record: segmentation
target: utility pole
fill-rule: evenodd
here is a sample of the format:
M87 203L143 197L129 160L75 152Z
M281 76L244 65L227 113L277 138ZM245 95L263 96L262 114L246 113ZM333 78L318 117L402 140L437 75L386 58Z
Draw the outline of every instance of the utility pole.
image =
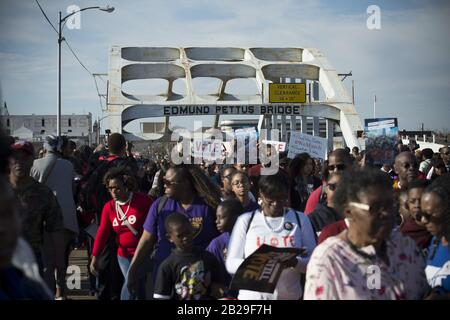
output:
M354 80L352 80L352 102L354 106L355 103L355 93Z

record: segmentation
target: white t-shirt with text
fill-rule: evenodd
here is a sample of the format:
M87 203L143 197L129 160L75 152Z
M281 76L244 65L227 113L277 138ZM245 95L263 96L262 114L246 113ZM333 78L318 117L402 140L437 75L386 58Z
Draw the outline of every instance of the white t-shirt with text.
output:
M263 244L270 245L276 247L289 247L306 248L307 252L306 256L297 258L299 264L294 268L287 268L282 273L273 294L246 290L240 290L238 299L243 300L257 299L268 300L296 300L300 298L302 294L302 290L300 284L300 273L305 273L308 262L316 244L313 228L308 218L302 212L297 212L301 225L299 229L296 213L293 209L286 208L285 214L281 217L272 218L264 216L260 210L256 210L247 233L247 228L251 218L252 212L245 213L238 218L232 231L228 248L228 255L226 261L226 266L227 270L230 274L234 274L245 258L250 255Z

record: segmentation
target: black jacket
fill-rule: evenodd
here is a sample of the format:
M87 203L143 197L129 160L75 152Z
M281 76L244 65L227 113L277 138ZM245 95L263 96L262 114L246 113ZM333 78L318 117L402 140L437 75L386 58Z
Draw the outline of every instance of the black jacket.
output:
M331 224L335 222L343 219L344 217L335 210L323 204L319 203L314 211L308 216L314 228L315 232L319 232L327 225Z

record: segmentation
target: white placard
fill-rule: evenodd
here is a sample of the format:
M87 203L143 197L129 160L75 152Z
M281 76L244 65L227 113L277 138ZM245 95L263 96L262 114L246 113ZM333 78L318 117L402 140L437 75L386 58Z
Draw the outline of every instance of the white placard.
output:
M220 159L222 154L222 140L206 139L202 140L194 140L193 145L193 156L196 158L203 158L204 160L208 160L212 161L213 160Z
M293 159L296 155L300 153L307 152L311 157L315 158L326 159L327 147L327 139L313 136L294 131L295 132L291 132L291 135L289 143L289 147L288 158Z

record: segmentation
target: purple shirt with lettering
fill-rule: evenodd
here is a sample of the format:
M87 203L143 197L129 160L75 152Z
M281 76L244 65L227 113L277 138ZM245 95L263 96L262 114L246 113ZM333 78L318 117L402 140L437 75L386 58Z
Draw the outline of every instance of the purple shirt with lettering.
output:
M190 206L185 210L180 203L169 197L158 215L157 209L162 197L158 198L151 206L145 222L143 226L144 230L152 234L157 237L157 243L154 261L153 275L156 276L158 268L162 261L169 256L174 246L166 237L166 231L164 221L171 213L176 212L186 215L194 229L194 234L193 245L205 249L213 239L219 235L215 223L215 211L205 203L202 198L196 196Z
M224 232L219 236L212 240L206 250L212 253L216 257L220 264L225 281L225 285L228 286L231 281L231 277L227 271L226 272L225 262L227 251L228 244L230 239L230 232Z

